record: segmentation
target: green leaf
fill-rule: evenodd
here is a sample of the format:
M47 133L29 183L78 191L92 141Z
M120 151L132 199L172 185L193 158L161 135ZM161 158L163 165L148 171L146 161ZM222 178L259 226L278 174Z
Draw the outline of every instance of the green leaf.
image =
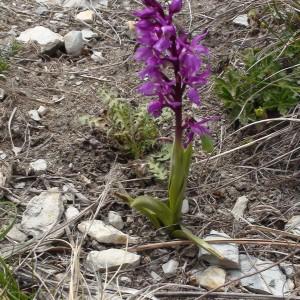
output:
M194 235L191 231L184 227L185 226L180 225L181 229L182 230L177 230L172 233L173 236L179 238L187 239L192 241L193 242L198 246L204 249L210 253L214 255L220 259L224 259L224 257L216 250L209 244L204 240Z
M214 146L212 138L206 135L202 135L204 136L201 136L201 143L202 147L205 152L210 153L214 150Z

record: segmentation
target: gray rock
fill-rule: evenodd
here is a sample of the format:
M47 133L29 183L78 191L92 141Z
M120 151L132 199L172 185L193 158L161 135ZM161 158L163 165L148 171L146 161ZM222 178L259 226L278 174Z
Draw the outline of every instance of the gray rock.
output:
M66 209L65 214L66 220L69 221L73 219L79 215L80 214L79 210L75 207L74 206L70 206Z
M39 122L41 119L39 114L37 110L32 110L28 111L28 114L32 120Z
M112 211L109 211L108 216L108 223L118 229L121 230L124 228L124 223L121 216L116 212Z
M150 274L154 281L155 282L159 282L163 279L160 275L153 271L152 270Z
M231 212L236 220L238 220L243 217L244 213L244 212L246 209L249 201L247 197L246 196L242 196L238 198Z
M48 112L48 108L44 106L40 106L37 111L40 116L42 117Z
M181 210L182 214L187 214L189 211L189 203L187 199L184 199L182 204L182 208Z
M179 266L179 262L175 260L172 259L170 260L164 264L162 266L163 271L167 276L171 276L176 274L178 266Z
M45 233L55 226L59 221L62 215L64 209L63 204L61 200L61 194L57 188L52 188L47 191L43 192L39 195L32 198L27 205L26 209L22 215L21 230L35 238L39 238Z
M1 150L0 151L0 160L4 160L7 156L6 153Z
M10 230L5 236L15 241L19 242L23 242L27 239L27 235L23 232L20 229L20 224L14 224L12 228Z
M93 54L91 55L91 59L96 62L101 62L105 61L105 59L102 54L102 52L97 51L93 51Z
M283 271L285 275L289 278L293 278L295 276L296 272L296 270L299 270L299 265L296 265L288 263L283 262L283 263L280 264L280 267Z
M199 275L198 274L199 285L209 290L214 289L222 285L224 285L226 276L226 272L223 269L216 266L210 266Z
M45 15L49 13L49 9L48 11L47 7L44 6L40 6L36 8L35 13L39 15Z
M30 164L30 169L33 173L38 174L42 174L46 172L47 170L47 161L43 159L39 159L31 163Z
M72 56L80 56L82 52L84 46L84 42L81 31L71 31L64 36L65 47L67 54L71 55Z
M83 11L79 13L75 16L75 20L80 21L87 23L93 23L95 18L95 12L92 10L86 10L84 11Z
M200 247L199 252L199 258L204 260L211 264L212 265L217 265L223 267L227 269L234 269L239 268L239 252L238 247L236 244L232 244L228 243L229 244L212 244L211 246L217 250L224 258L225 259L221 260ZM230 237L224 233L222 233L215 231L211 231L209 235L204 239L207 241L212 240L216 240L221 239L219 240L229 239L230 241Z
M140 265L140 255L128 252L121 249L107 249L109 250L97 251L92 251L88 254L87 259L87 266L89 270L93 271L97 271L114 270L119 268L119 267L123 268L129 266L134 267Z
M296 215L292 217L285 226L285 230L297 235L300 235L300 215Z
M4 100L6 96L6 93L4 89L0 88L0 102Z
M247 14L242 14L244 15L240 15L234 18L233 21L234 24L246 27L250 26L249 25L248 18Z
M30 28L22 32L18 38L16 39L20 42L27 43L32 42L36 42L41 46L41 50L42 52L46 52L51 50L54 48L60 47L63 43L63 37L47 28L42 26L35 26L37 27Z
M84 221L82 222L78 225L78 229L83 233L87 233L90 237L96 240L101 243L110 244L127 244L127 240L130 243L136 243L136 239L132 238L110 225L106 225L103 221L97 220L93 220L95 221L87 220L89 221Z
M94 7L107 6L108 4L108 0L63 0L63 7L67 7L82 8L90 8Z
M81 31L82 33L82 37L85 42L89 42L90 39L95 38L99 35L98 34L89 29L86 28Z
M267 270L251 276L243 278L240 281L242 286L255 293L264 294L268 294L276 296L284 296L290 292L293 288L290 282L277 265ZM241 269L240 274L236 274L239 277L259 271L273 264L273 262L266 260L264 261L254 257L245 255L240 255L240 261Z

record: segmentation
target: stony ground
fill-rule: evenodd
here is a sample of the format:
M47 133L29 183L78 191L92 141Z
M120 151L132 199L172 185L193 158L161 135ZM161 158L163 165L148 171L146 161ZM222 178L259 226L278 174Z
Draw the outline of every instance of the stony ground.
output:
M214 95L211 84L202 91L204 101L201 116L216 114L222 117L213 127L216 149L210 158L200 150L196 150L185 203L183 222L196 234L208 237L225 256L225 262L216 261L206 253L182 241L173 243L163 231L156 231L146 219L116 199L113 192L125 190L134 195L149 193L165 198L167 183L155 180L145 168L145 159L134 160L123 153L107 135L106 108L100 96L102 90L111 88L135 106L144 101L136 93L138 67L132 59L136 44L130 21L134 20L130 12L139 5L138 1L110 1L99 9L92 6L92 21L79 19L78 14L87 8L65 7L61 3L43 4L33 0L13 2L2 0L0 4L0 50L8 57L9 69L0 74L0 87L3 93L0 103L0 196L17 206L16 224L0 245L0 254L12 267L23 291L37 293L37 299L166 299L171 298L206 299L208 289L215 299L264 299L260 294L267 294L277 300L285 294L296 300L300 289L299 256L293 251L299 249L299 169L299 126L294 122L271 126L257 132L250 129L234 131L219 101ZM211 50L211 58L214 75L220 75L226 65L238 63L234 56L243 48L268 45L272 40L265 32L257 32L256 28L235 23L234 19L262 3L254 1L210 1L189 1L178 20L195 34L209 27L209 34L205 43ZM59 35L50 46L32 42L16 42L23 31L40 25ZM6 202L1 209L1 225L6 226L14 214L14 207ZM100 127L85 124L80 120L87 115L100 121ZM171 137L169 124L160 132L163 139ZM77 45L68 48L62 37L66 36ZM299 107L290 117L299 118ZM12 48L18 48L12 56L9 52ZM90 38L82 39L82 34L89 34ZM251 146L249 142L262 139ZM122 250L129 247L130 253Z

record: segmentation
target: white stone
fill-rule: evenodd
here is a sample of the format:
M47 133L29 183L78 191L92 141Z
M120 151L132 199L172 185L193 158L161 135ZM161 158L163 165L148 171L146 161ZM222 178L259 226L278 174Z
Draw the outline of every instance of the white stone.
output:
M19 242L23 242L27 239L27 235L18 228L20 228L20 224L14 224L12 228L10 230L5 236L15 241Z
M238 220L243 217L244 213L244 212L246 209L249 201L247 197L246 196L242 196L238 198L231 212L235 219Z
M37 110L32 110L28 111L28 115L31 116L29 117L35 121L39 122L41 119L39 114Z
M74 206L70 206L66 209L65 214L66 220L69 221L73 219L79 215L80 214L79 210L75 207Z
M124 223L121 216L117 213L113 211L109 211L108 216L108 223L118 229L121 230L124 228Z
M240 281L242 286L255 293L264 294L268 294L282 297L289 293L293 287L292 286L290 281L287 281L286 277L277 265L273 266L269 269L262 272L259 272L263 269L269 266L273 265L273 262L266 260L264 261L259 259L252 256L244 255L240 255L240 261L241 269L240 274L236 274L239 277L256 272L260 273L247 277L241 279Z
M4 89L0 88L0 101L4 100L4 99L6 95L6 93Z
M37 111L38 113L41 117L45 115L48 111L48 108L44 106L40 106Z
M235 244L226 243L228 244L212 244L211 246L221 254L224 258L222 260L218 258L212 254L201 248L199 250L199 258L204 260L211 264L212 265L216 265L221 266L227 269L234 269L239 268L239 253L238 246ZM229 239L230 241L230 237L224 233L222 233L215 231L211 231L209 235L205 237L205 241L214 240L220 240Z
M239 25L247 27L249 26L248 18L247 14L242 14L244 15L240 15L233 19L233 23Z
M59 45L63 43L63 37L47 28L42 26L35 26L37 27L30 28L22 32L18 38L16 39L20 42L26 43L31 42L37 42L41 47L42 45L42 52L44 52L46 48L48 52L49 51L53 48L55 48Z
M59 221L62 215L64 209L63 204L61 200L61 194L57 188L52 188L47 191L43 192L39 195L32 198L27 205L26 209L22 215L21 230L35 238L40 238L43 234L47 232L56 225Z
M182 214L187 214L189 211L189 203L187 199L184 199L182 204L182 208L181 210Z
M163 271L167 276L171 276L176 274L178 266L179 266L179 262L175 260L172 259L170 260L164 264L162 266Z
M101 271L118 269L120 267L125 267L129 266L134 267L140 265L140 255L134 254L121 249L107 249L109 250L97 251L92 251L88 254L87 259L87 266L89 270L94 271Z
M226 276L226 272L222 268L215 266L211 266L204 270L199 277L199 285L209 290L212 289L214 289L220 286L224 285Z
M30 168L34 173L39 174L45 173L47 169L47 161L43 159L39 159L31 163L30 164Z
M292 217L285 226L285 230L297 235L300 235L300 215L296 215Z
M82 34L82 37L85 42L89 42L90 39L95 38L99 35L98 34L89 29L85 28L86 29L81 30Z
M84 8L89 8L103 6L107 6L108 4L108 0L63 0L63 6L66 7Z
M71 55L72 56L77 56L81 55L83 47L84 47L84 42L81 31L71 31L64 36L65 47L67 54Z
M79 13L75 16L75 20L80 21L87 23L93 23L93 22L95 18L95 12L91 10L87 10L83 11Z
M163 279L160 275L153 271L152 270L150 274L154 281L157 282L161 281Z
M0 151L0 160L4 160L7 156L6 153L1 150Z
M93 54L91 55L91 59L96 62L101 62L105 61L105 59L102 54L102 52L97 51L93 51Z
M96 240L101 243L110 244L126 244L128 239L129 244L130 243L134 243L137 241L110 225L106 225L103 221L99 220L93 220L95 221L87 220L89 221L85 221L81 222L78 226L78 229L83 233L87 233L90 237Z

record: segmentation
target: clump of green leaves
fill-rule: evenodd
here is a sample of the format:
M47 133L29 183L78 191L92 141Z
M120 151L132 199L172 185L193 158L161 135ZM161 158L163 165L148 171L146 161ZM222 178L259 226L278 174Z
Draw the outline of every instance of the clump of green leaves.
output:
M222 99L226 108L233 119L237 120L242 124L246 124L261 119L285 114L300 101L300 89L299 85L300 75L300 68L299 64L300 58L300 40L294 39L278 48L273 50L266 54L262 53L260 50L248 49L244 54L242 58L243 68L240 69L231 67L226 70L222 79L218 77L215 81L215 87L217 95Z
M15 280L14 275L9 267L5 261L5 260L0 257L0 299L7 300L29 300L34 298L22 292L17 281ZM0 241L4 239L8 231L11 229L15 222L17 213L16 207L9 202L7 202L0 200L0 221L1 219L0 226Z
M154 147L156 139L158 135L158 130L156 124L149 115L145 106L139 106L135 107L128 101L119 97L115 92L112 91L100 90L100 98L106 107L107 109L106 119L108 127L107 132L109 136L114 138L120 148L135 159L141 158Z
M21 50L22 46L20 43L15 40L3 48L0 48L0 74L8 70L9 68L9 58L15 55Z
M171 158L172 150L172 145L170 144L166 144L161 147L160 151L150 155L148 161L149 171L154 177L156 179L160 181L163 181L167 179L169 174L169 163Z

